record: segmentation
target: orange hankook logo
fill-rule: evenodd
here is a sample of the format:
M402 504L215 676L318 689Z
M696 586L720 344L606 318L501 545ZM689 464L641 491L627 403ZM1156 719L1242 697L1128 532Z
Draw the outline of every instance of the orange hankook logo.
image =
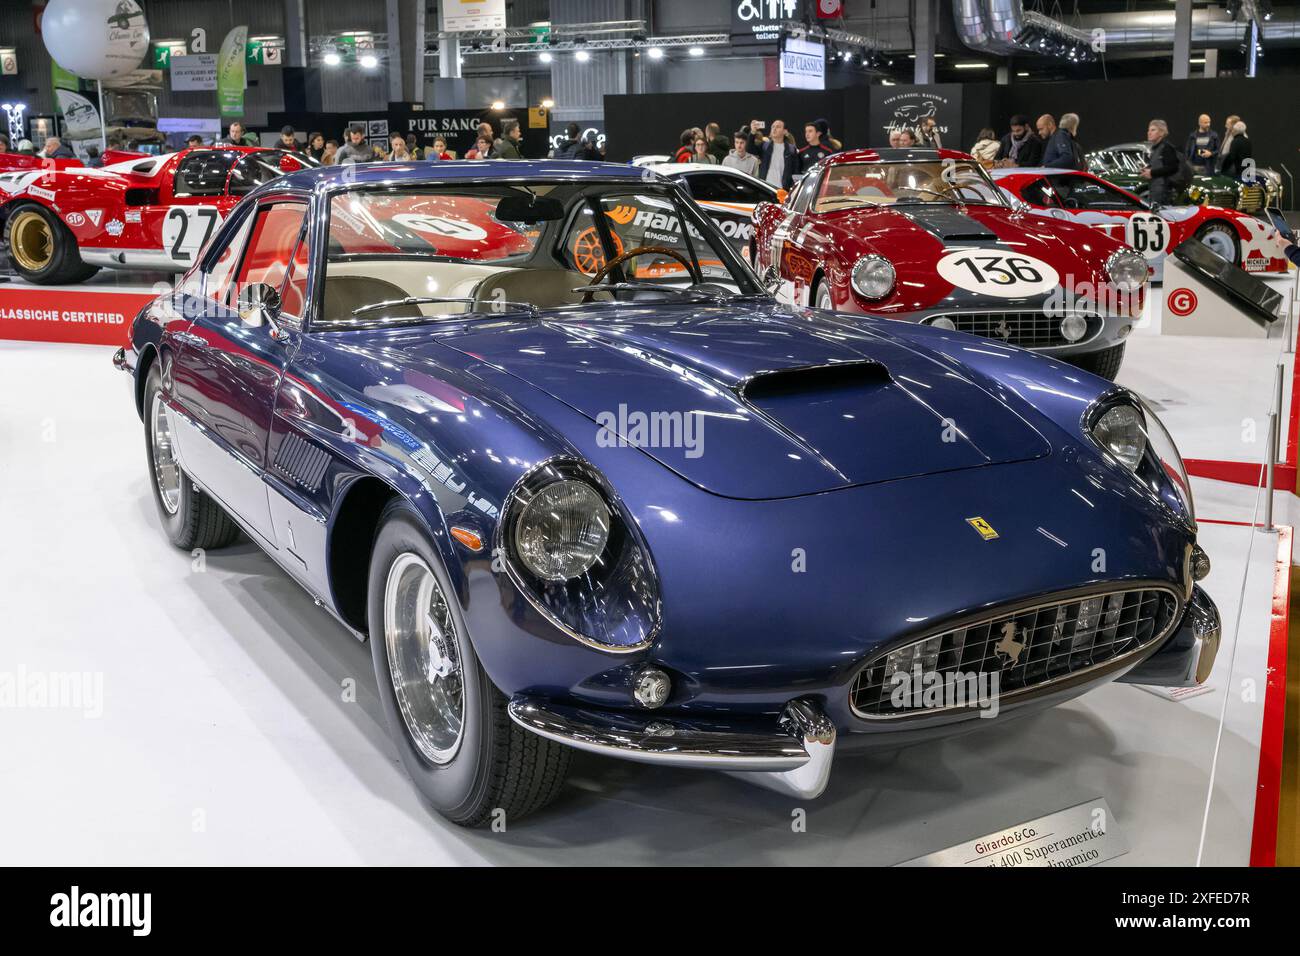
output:
M637 207L629 205L620 205L615 207L607 212L608 217L620 225L625 225L633 219L637 212Z
M983 518L978 516L966 519L968 523L977 531L984 540L990 540L998 538L999 536L995 529Z

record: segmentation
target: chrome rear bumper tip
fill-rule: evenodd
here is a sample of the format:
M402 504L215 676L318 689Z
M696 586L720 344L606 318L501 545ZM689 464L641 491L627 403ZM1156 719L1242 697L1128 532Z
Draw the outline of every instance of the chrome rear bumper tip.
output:
M715 728L699 722L668 719L656 715L601 711L516 695L507 706L510 718L522 727L541 736L578 749L636 762L722 771L759 786L802 799L819 797L828 783L836 739L836 728L815 703L804 699L788 703L776 725L750 732Z

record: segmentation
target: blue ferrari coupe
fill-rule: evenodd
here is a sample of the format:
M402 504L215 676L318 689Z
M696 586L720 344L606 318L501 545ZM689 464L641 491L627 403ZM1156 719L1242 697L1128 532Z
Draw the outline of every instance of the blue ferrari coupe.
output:
M835 756L958 732L1059 703L1113 679L1179 686L1205 681L1219 644L1219 613L1196 582L1207 572L1185 468L1160 420L1139 396L1062 362L961 332L780 305L679 184L636 168L604 164L492 161L308 169L265 184L238 205L176 287L141 311L114 363L130 373L159 521L177 548L218 548L246 535L369 647L394 743L418 789L438 812L465 826L522 816L557 796L574 748L634 761L725 771L805 800L824 791Z

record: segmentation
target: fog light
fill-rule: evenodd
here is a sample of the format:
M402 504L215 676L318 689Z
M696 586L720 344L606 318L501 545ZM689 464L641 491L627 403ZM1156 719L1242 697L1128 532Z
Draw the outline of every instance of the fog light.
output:
M1192 564L1193 576L1196 581L1201 581L1210 573L1211 567L1211 563L1207 553L1198 545L1193 547L1192 560Z
M1132 329L1132 325L1125 325L1118 330L1118 336L1121 340L1127 338Z
M671 691L671 681L667 674L662 671L652 667L644 667L633 676L633 695L638 704L647 708L656 708L663 705L667 701Z
M1076 342L1083 338L1087 331L1087 321L1080 315L1069 315L1060 322L1060 330L1063 337L1069 342Z
M952 319L945 317L941 317L933 320L929 323L932 327L949 331L956 331L957 327L955 323Z

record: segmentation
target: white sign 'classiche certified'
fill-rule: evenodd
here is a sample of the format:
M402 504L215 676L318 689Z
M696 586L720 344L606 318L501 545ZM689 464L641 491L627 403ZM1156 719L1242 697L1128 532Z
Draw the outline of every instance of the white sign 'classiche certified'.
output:
M1089 867L1125 854L1129 848L1106 801L1101 797L901 864L903 866L1006 867Z

